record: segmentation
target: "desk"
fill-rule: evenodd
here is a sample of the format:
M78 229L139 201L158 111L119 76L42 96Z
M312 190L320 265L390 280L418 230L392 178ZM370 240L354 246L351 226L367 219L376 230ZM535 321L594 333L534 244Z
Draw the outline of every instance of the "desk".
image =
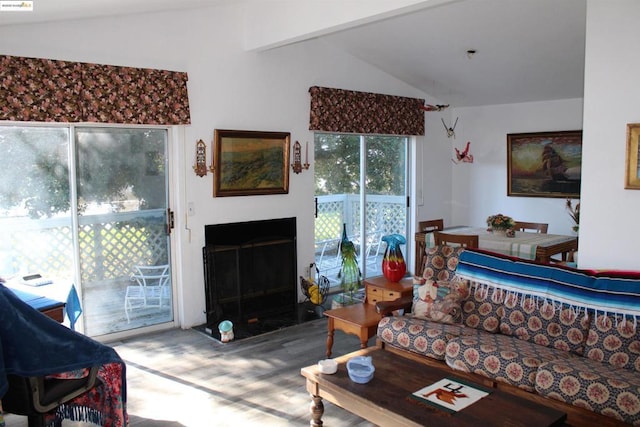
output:
M551 234L532 233L516 231L514 237L508 237L499 233L492 233L481 227L456 227L444 230L448 233L457 234L479 235L479 248L489 251L511 256L543 262L549 262L552 255L561 254L563 260L566 260L569 253L577 250L578 241L576 236L557 235ZM434 247L433 233L417 232L415 236L416 252L416 266L421 261L428 247Z
M64 313L65 303L39 295L34 294L11 288L10 288L19 298L33 308L37 310L60 323L64 322Z

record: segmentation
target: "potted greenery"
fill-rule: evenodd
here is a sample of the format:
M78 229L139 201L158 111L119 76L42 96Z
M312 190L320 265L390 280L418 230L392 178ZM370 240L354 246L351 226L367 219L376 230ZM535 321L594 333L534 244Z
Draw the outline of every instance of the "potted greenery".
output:
M579 232L580 207L580 202L578 201L575 206L576 207L573 207L571 199L567 198L566 201L566 207L569 212L570 217L571 217L574 222L574 226L572 228L573 231L577 233Z

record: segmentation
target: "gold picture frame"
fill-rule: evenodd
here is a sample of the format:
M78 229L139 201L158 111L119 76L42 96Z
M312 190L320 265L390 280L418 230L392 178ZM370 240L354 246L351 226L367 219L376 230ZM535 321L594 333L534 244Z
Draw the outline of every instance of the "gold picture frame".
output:
M507 134L507 196L530 197L567 198L579 198L581 185L582 141L582 130L561 131Z
M226 130L214 129L214 197L231 196L282 194L287 194L289 187L289 167L290 133L286 132L270 132L235 130Z
M627 124L627 138L626 161L625 189L640 189L640 151L639 147L640 131L640 123Z

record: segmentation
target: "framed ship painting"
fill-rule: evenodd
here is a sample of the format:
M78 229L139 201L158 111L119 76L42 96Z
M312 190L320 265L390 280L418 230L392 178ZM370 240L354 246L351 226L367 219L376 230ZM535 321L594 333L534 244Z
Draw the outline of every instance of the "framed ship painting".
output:
M511 134L507 134L507 196L534 197L580 198L582 149L582 130L575 131L565 131Z

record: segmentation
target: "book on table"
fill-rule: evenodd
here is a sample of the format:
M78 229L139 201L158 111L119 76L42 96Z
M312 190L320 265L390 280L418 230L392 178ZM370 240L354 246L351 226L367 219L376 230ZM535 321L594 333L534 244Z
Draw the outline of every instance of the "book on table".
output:
M415 392L410 395L411 398L423 403L439 408L451 413L457 412L476 402L486 396L490 393L490 389L476 385L471 385L458 379L444 378Z

